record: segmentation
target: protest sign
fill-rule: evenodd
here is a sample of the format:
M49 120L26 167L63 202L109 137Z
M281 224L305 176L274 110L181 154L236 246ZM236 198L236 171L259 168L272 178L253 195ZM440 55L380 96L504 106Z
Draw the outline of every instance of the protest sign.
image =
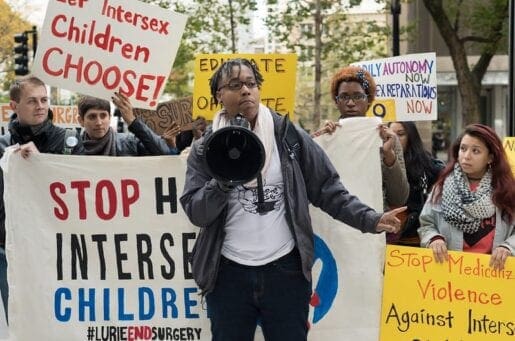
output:
M186 22L186 16L152 5L137 1L108 0L100 1L57 1L49 1L32 72L50 85L109 100L118 91L130 97L133 107L155 108L168 79Z
M82 129L78 121L78 110L77 106L61 105L51 105L50 108L53 113L53 123L58 126L65 128L69 128ZM13 113L9 103L0 103L0 134L3 135L7 131L10 120Z
M175 157L120 158L39 154L28 160L18 159L15 153L10 163L4 168L6 181L7 240L6 244L10 285L9 316L11 339L17 340L94 340L116 335L115 339L136 339L134 335L141 335L140 340L150 340L149 335L159 340L177 340L183 335L189 335L191 340L208 340L209 330L196 285L192 279L187 261L195 239L197 229L193 228L178 205L178 193L182 188L185 169L185 158ZM27 198L37 201L37 205L27 204ZM14 188L22 189L18 196Z
M293 119L294 109L297 60L296 54L198 54L195 60L195 77L193 99L193 117L203 116L208 120L212 120L215 113L223 107L220 104L216 105L210 91L209 84L209 80L213 74L223 62L229 59L240 58L245 58L255 62L259 69L265 80L260 91L260 97L261 101L264 105L281 114L289 114Z
M443 340L481 341L486 340L513 340L515 333L515 316L512 311L515 301L515 293L513 286L515 279L515 257L508 257L504 270L495 270L489 267L490 255L449 251L449 260L443 263L436 263L431 249L396 246L387 246L381 320L381 341L414 340L438 341Z
M27 160L8 152L4 158L7 249L10 292L9 309L10 336L12 340L136 340L211 340L209 321L187 262L199 229L190 223L178 202L183 187L186 168L186 156L132 157L73 156L45 154L33 155ZM315 263L313 271L313 295L311 303L309 340L374 340L378 339L385 235L363 234L335 220L313 207L311 213L315 236ZM369 118L348 119L338 133L317 138L317 142L326 147L348 189L377 210L382 206L379 150L380 142L376 129L377 121ZM354 146L342 153L341 143Z
M368 61L357 62L352 65L361 66L368 71L374 79L377 85L376 98L368 110L367 115L381 118L384 122L399 121L437 120L437 90L436 67L436 53L422 53L420 54L412 54Z
M312 308L311 314L313 326L309 335L309 340L378 340L379 330L385 242L385 234L364 234L332 218L320 210L311 206L310 211L314 230L317 236L315 240L315 262L313 270L313 283L314 297L311 302ZM381 163L379 149L382 144L377 131L378 119L362 117L344 119L341 127L332 135L324 134L315 139L327 153L339 174L343 183L349 192L377 211L383 211Z
M504 149L506 153L507 157L513 173L515 176L515 137L505 137L503 143Z
M182 128L192 122L192 97L186 97L184 98L177 99L159 103L156 110L142 109L136 107L133 111L135 116L141 118L156 134L161 135L174 122L178 123Z

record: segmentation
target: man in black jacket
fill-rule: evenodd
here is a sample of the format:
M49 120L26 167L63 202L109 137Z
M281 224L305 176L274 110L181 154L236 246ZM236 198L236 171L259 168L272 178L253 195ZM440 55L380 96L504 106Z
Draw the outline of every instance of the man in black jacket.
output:
M14 113L8 127L8 133L0 137L0 157L8 146L19 144L22 151L32 151L34 146L42 153L63 154L67 153L80 154L82 150L82 144L76 131L70 132L63 128L55 126L52 122L52 113L49 107L49 99L45 83L36 77L30 75L14 81L10 88L10 106ZM0 170L0 290L5 310L7 315L8 288L7 279L7 263L5 253L5 211L3 199L3 175Z

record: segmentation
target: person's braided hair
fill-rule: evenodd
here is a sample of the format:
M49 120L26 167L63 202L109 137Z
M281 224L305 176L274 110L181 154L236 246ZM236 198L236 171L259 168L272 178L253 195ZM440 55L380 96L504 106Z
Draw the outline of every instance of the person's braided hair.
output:
M219 89L219 84L223 77L229 78L232 77L233 67L237 66L241 72L241 66L246 66L253 72L258 88L260 88L264 80L260 72L258 66L254 62L247 59L241 58L237 58L235 59L231 59L226 61L214 72L213 76L209 79L210 91L213 98L214 98L215 104L218 104L218 100L216 94Z

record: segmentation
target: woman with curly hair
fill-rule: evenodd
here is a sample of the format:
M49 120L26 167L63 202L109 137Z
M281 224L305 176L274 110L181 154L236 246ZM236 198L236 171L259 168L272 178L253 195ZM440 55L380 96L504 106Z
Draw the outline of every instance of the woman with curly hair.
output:
M500 139L492 128L481 124L473 124L466 127L463 133L457 138L450 151L450 159L434 186L432 192L421 213L419 233L422 246L432 249L436 262L442 262L448 259L448 250L460 250L479 253L491 254L490 265L493 269L502 270L508 256L514 255L515 249L514 219L515 209L515 181Z
M364 117L368 109L374 100L376 91L376 84L369 72L362 68L357 66L347 66L338 71L333 77L331 83L331 93L336 105L340 112L340 119L345 119L355 117ZM383 205L385 211L396 207L403 206L406 202L409 193L409 189L404 162L402 147L395 133L385 125L381 124L378 128L383 144L380 151L381 155L381 166L383 182ZM323 128L312 135L314 137L325 133L332 134L340 127L339 123L328 121ZM390 236L389 240L393 237L395 240L395 236Z

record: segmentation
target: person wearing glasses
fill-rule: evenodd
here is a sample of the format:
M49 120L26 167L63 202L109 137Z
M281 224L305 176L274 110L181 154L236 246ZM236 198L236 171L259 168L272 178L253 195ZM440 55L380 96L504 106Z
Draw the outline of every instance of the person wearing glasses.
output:
M399 231L401 221L394 216L407 208L403 207L384 214L376 212L347 191L330 160L320 146L304 131L295 127L286 116L282 116L260 103L260 89L264 79L256 65L247 59L231 59L223 63L214 73L210 81L210 90L215 102L223 104L223 109L216 113L212 125L207 128L203 136L193 142L187 161L187 168L184 188L180 201L185 213L193 224L201 228L192 253L191 261L193 277L205 297L213 340L234 341L252 341L259 321L266 341L307 341L309 304L312 292L311 274L314 258L314 236L308 207L310 203L337 219L364 232L374 233ZM217 130L230 125L236 115L242 115L264 146L265 160L261 175L267 210L259 210L256 180L230 188L212 177L204 162L205 141ZM298 148L293 153L287 141L288 131L296 133Z
M362 68L357 66L347 66L338 71L333 77L331 83L331 93L337 107L340 112L340 119L345 119L353 117L364 117L368 109L374 100L376 92L376 84L369 72ZM383 183L383 196L384 210L402 206L406 203L409 193L409 184L407 178L402 147L398 138L394 132L386 125L382 124L378 126L378 131L383 143L380 150L382 163L381 167ZM325 133L330 134L334 133L339 127L339 123L328 121L323 128L312 135L314 137ZM388 234L388 241L393 241L400 237Z

